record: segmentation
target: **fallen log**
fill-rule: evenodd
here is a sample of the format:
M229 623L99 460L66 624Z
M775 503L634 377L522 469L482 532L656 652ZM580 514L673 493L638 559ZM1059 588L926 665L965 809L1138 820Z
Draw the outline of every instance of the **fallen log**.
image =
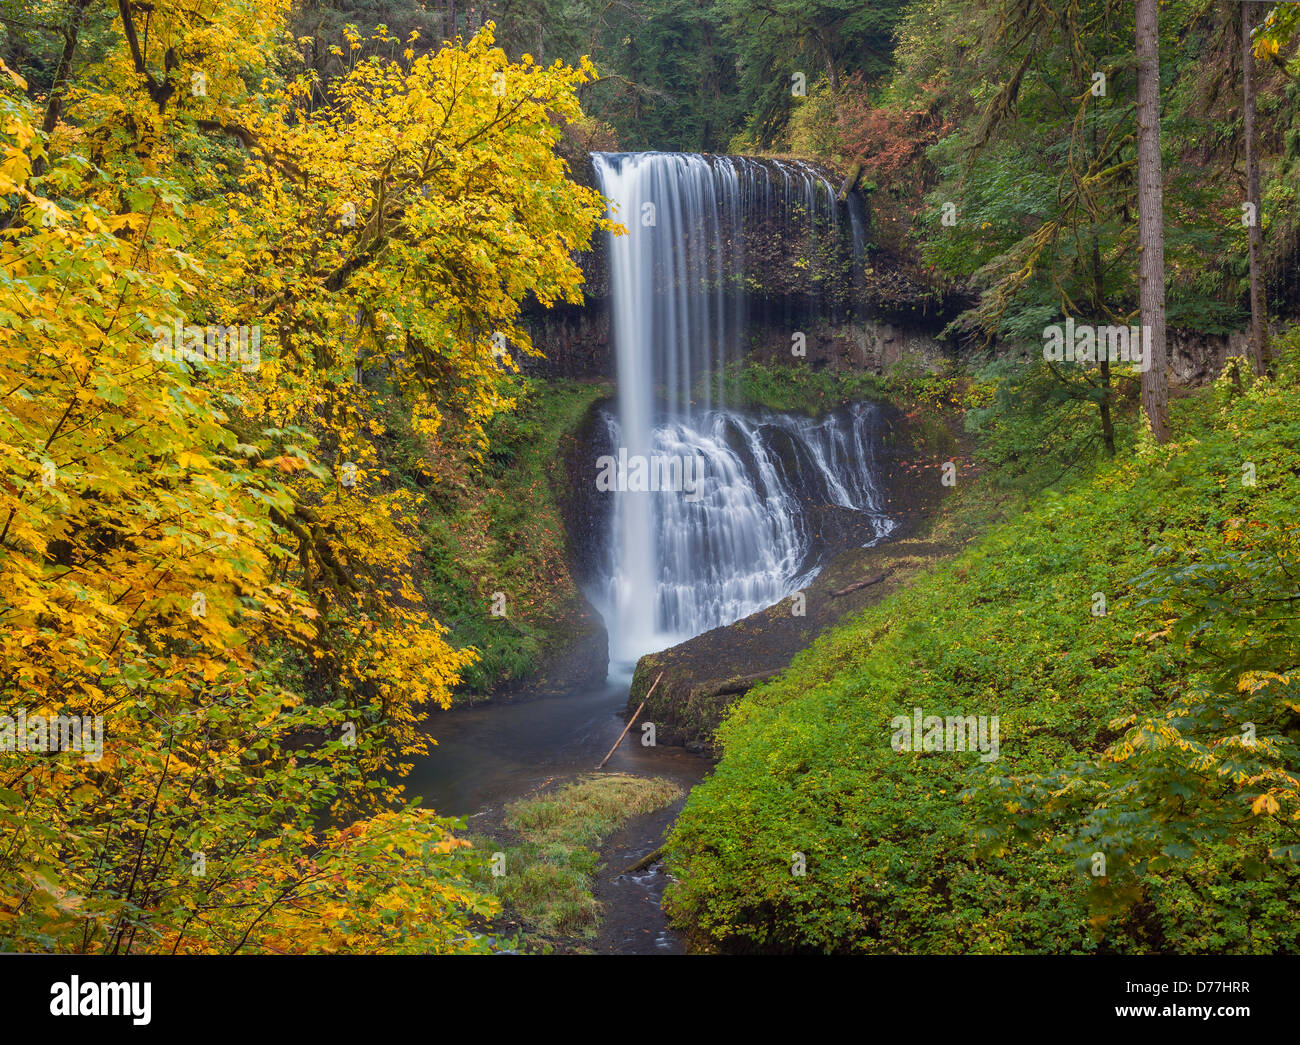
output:
M890 571L886 570L871 578L857 582L839 590L830 593L830 597L834 598L843 596L852 592L878 583L885 579Z
M713 685L706 685L698 687L693 691L693 696L702 697L709 697L742 693L756 685L772 678L779 672L768 671L749 675L736 677L722 681Z
M605 757L597 766L597 770L602 769L627 734L633 724L657 686L663 675L662 670L644 698L618 738Z
M659 859L663 855L664 845L657 848L619 873L621 875L625 875L637 872L643 870L651 865Z
M838 196L839 202L844 202L850 192L852 192L860 179L863 168L863 164L859 161L852 166L839 191Z

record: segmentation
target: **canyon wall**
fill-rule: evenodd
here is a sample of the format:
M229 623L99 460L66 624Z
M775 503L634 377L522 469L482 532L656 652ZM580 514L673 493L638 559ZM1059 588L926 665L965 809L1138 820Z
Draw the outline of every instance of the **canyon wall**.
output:
M962 343L939 339L944 327L975 300L972 294L929 286L896 256L873 245L869 199L855 189L842 204L845 233L837 247L819 243L783 209L780 221L763 230L764 211L757 206L747 217L744 235L744 351L748 358L768 364L804 362L811 366L881 373L898 364L917 364L936 369L946 357L974 361L989 355L979 338ZM530 301L522 320L545 357L519 361L524 372L540 376L585 379L614 379L615 365L611 324L608 238L602 233L597 236L592 250L578 256L585 278L583 306L559 305L547 310ZM1198 385L1214 379L1227 357L1246 353L1246 331L1216 335L1170 328L1168 338L1170 384L1177 386ZM573 163L575 180L595 186L589 157ZM1042 346L1002 344L993 347L998 355L1036 353ZM797 357L791 351L795 334L803 334L805 356ZM825 181L838 187L837 175L825 170Z

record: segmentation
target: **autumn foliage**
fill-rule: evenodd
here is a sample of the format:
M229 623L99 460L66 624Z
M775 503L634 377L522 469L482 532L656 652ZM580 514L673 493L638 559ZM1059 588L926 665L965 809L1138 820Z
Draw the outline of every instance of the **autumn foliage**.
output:
M399 58L358 61L331 84L281 78L274 57L285 48L282 3L156 3L146 17L122 0L111 54L72 85L68 118L47 139L20 76L2 69L0 353L0 717L101 716L103 756L26 749L20 734L0 752L0 949L94 952L477 950L487 947L470 922L495 906L464 883L469 851L448 821L403 802L397 784L404 757L423 750L425 709L444 704L475 652L454 647L410 577L418 491L392 481L375 448L384 436L378 398L401 403L413 429L436 443L483 451L485 421L511 404L503 384L514 354L534 351L516 320L522 299L581 301L581 274L571 256L601 223L597 194L572 183L554 149L563 123L581 118L575 92L592 68L508 62L486 26L474 39L427 51L411 39ZM159 332L222 328L258 338L256 355L214 352L212 334L176 354Z

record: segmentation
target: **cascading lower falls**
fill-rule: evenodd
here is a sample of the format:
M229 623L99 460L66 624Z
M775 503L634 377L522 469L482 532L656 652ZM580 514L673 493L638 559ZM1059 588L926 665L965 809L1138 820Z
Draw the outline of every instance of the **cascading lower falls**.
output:
M806 586L819 569L819 530L828 511L858 513L867 520L867 542L881 539L892 527L873 476L879 412L871 404L857 404L821 418L728 409L715 376L738 355L748 313L745 256L757 233L803 243L812 266L834 253L821 248L828 237L844 236L853 262L861 256L860 220L836 198L828 179L804 164L682 154L593 154L599 185L628 234L610 239L610 287L618 382L617 408L603 418L610 452L598 463L597 488L613 496L607 534L591 595L607 626L614 670L627 670L640 656L742 618Z

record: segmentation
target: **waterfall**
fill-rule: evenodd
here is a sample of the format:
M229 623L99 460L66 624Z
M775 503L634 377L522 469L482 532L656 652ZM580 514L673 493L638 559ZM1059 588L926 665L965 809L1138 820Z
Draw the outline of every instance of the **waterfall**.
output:
M610 292L618 385L617 408L604 416L609 447L597 487L613 494L613 508L593 599L610 633L611 660L621 664L767 607L806 585L818 571L815 523L827 509L863 513L870 522L870 540L878 540L892 528L873 476L878 412L871 404L858 404L820 418L729 409L716 376L728 362L739 358L747 319L768 307L747 294L746 256L771 242L801 244L802 315L818 315L826 308L820 275L829 275L840 238L856 266L863 253L860 214L836 201L834 187L815 167L795 162L668 153L594 154L599 185L628 235L610 236Z

